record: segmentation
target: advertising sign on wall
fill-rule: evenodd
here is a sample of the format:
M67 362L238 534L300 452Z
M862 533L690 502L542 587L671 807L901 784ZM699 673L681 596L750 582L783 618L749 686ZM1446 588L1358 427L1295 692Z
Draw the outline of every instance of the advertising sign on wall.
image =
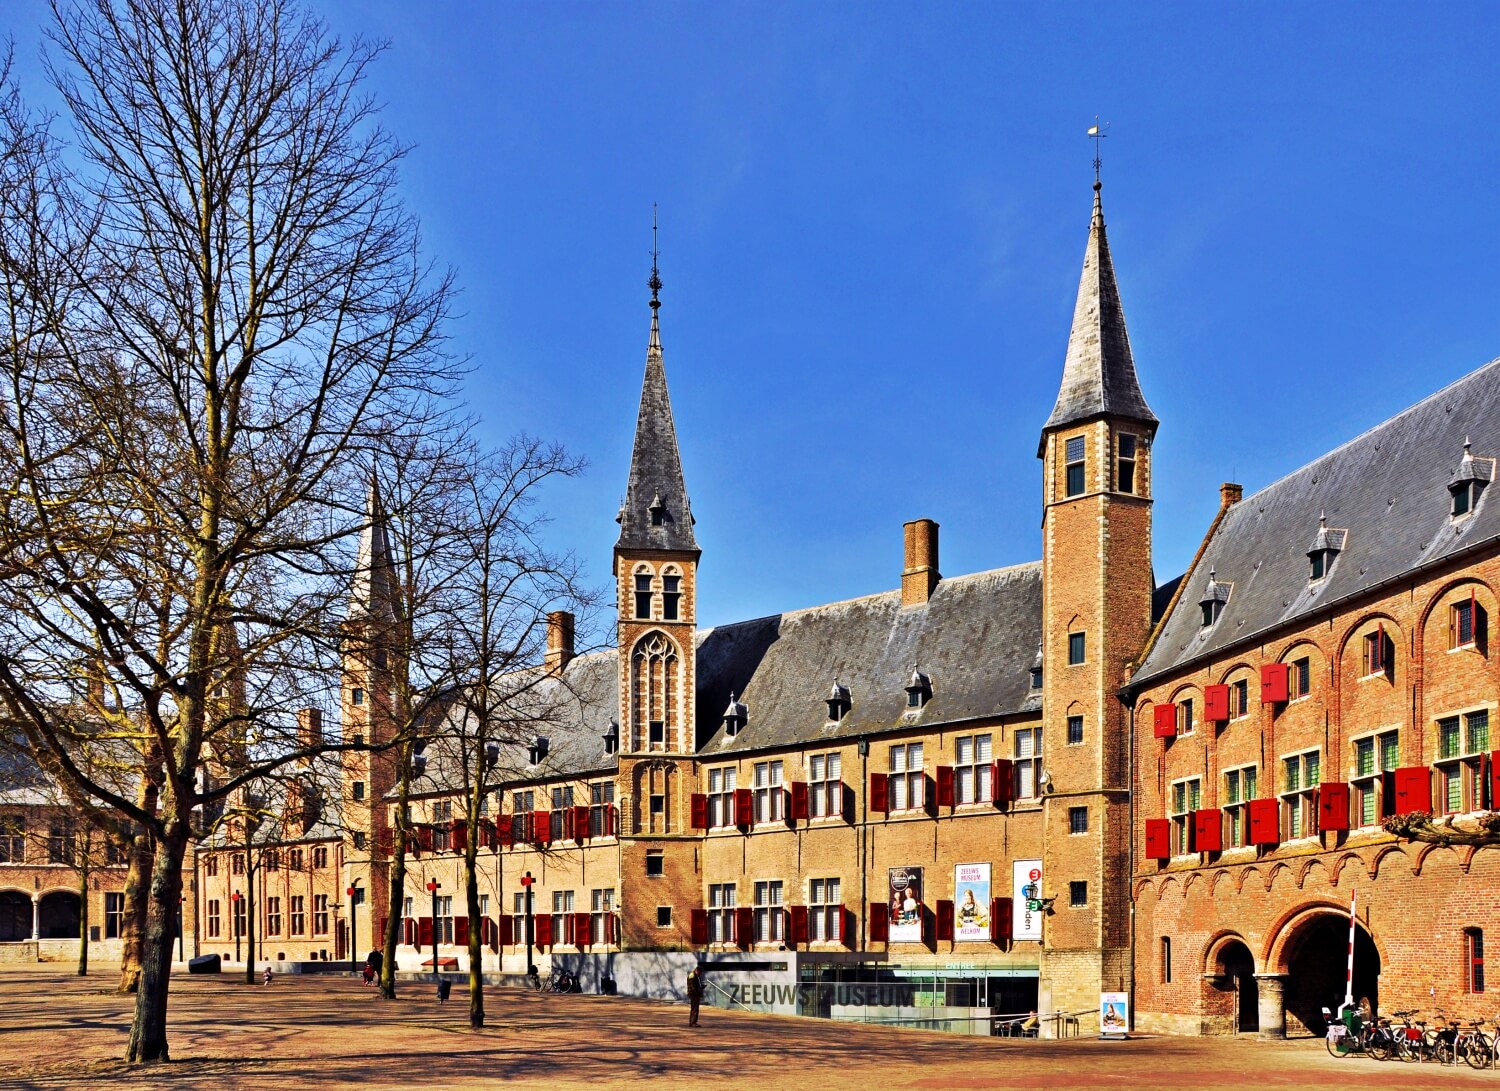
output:
M922 942L923 888L923 869L919 867L888 868L889 884L888 904L890 915L889 942Z
M959 864L955 868L954 894L955 898L954 941L988 941L990 937L991 881L991 865L987 863Z
M1013 862L1013 926L1012 937L1016 940L1042 940L1042 912L1038 901L1041 897L1042 881L1042 862L1038 860L1018 860Z

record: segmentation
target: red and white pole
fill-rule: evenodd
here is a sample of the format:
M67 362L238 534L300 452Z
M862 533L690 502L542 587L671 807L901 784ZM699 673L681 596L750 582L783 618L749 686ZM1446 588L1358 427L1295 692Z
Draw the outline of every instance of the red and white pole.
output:
M1350 923L1349 931L1345 1003L1341 1010L1346 1011L1351 1010L1354 1004L1352 981L1354 961L1354 953L1356 933L1356 914L1357 892L1351 892Z

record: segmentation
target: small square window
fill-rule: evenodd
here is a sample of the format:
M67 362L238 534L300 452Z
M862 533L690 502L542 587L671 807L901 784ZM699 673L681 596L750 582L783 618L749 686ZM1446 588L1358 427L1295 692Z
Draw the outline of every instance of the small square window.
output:
M654 816L658 816L664 814L665 810L665 796L661 794L654 794L650 796L650 813Z
M366 835L360 831L353 834L353 845L356 850L364 850L366 846Z
M365 794L365 786L363 781L354 781L352 787L354 801L363 801Z
M1069 885L1070 897L1070 906L1075 907L1087 906L1087 881L1071 881Z
M1078 745L1084 742L1084 718L1080 716L1068 716L1067 721L1067 745Z
M356 706L361 706L364 702L364 690L359 687L354 687L351 692L351 703Z
M1069 807L1069 828L1070 834L1083 834L1088 832L1088 810L1086 806Z
M655 849L646 853L645 864L645 875L650 876L664 876L664 853Z
M672 922L673 914L671 906L658 906L656 917L658 928L668 928L672 926Z
M650 745L655 746L665 746L665 726L663 721L650 721L648 740Z
M1068 665L1078 665L1085 663L1086 639L1086 634L1080 632L1068 634Z
M1291 690L1290 696L1294 699L1300 697L1307 696L1310 692L1311 666L1309 657L1304 657L1292 662L1289 674Z

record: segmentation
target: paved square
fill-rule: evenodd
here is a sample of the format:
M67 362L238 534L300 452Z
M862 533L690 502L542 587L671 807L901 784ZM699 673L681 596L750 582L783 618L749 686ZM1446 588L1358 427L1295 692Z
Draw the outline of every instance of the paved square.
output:
M466 1028L466 995L456 986L452 1002L439 1007L429 986L406 986L404 999L388 1004L352 977L281 977L271 987L247 986L236 975L176 979L171 1010L173 1064L134 1070L119 1063L129 1028L131 1001L108 992L114 976L103 969L85 980L47 967L0 970L0 1087L33 1088L314 1088L355 1085L365 1088L559 1087L654 1082L700 1087L857 1088L878 1091L906 1088L1500 1087L1500 1073L1332 1059L1316 1039L1281 1043L1147 1037L1120 1043L1014 1041L706 1009L700 1030L687 1029L685 1007L618 997L540 995L507 988L487 991L488 1027L475 1033Z

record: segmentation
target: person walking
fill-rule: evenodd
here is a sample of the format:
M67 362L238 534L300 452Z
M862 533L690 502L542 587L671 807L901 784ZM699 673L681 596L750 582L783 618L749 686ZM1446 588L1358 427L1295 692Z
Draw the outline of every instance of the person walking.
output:
M270 986L272 982L272 976L273 978L272 969L268 966L264 969L263 980L264 986Z
M703 993L703 980L699 969L695 966L687 976L687 995L690 1007L688 1026L693 1027L699 1026L699 1011Z

